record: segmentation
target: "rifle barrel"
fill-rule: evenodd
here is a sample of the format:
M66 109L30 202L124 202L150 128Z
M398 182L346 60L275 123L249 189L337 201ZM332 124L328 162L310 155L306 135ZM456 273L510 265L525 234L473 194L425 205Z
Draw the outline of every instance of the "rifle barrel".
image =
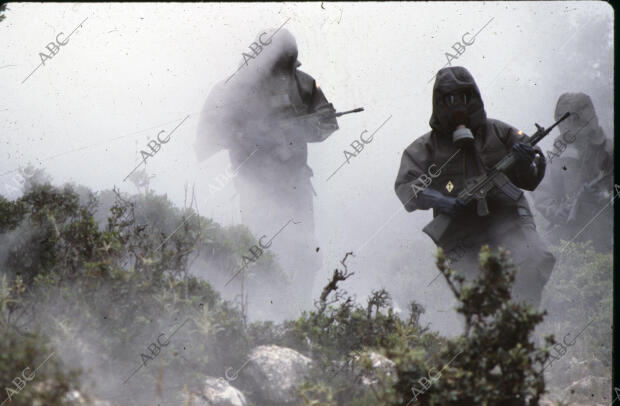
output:
M356 113L364 111L364 109L365 108L361 107L359 108L358 108L343 112L335 113L334 117L339 117L347 114Z
M535 145L543 138L549 133L561 122L570 116L570 112L566 112L563 116L548 128L545 131L543 128L539 128L539 129L532 137L529 145L533 146Z

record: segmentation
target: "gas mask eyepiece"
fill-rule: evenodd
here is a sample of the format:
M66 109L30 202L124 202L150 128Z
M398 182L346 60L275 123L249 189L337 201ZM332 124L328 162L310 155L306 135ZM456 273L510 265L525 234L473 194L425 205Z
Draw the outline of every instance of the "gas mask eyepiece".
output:
M448 107L454 107L460 105L464 106L471 102L472 99L470 91L462 91L460 92L452 93L444 95L443 100L444 104Z

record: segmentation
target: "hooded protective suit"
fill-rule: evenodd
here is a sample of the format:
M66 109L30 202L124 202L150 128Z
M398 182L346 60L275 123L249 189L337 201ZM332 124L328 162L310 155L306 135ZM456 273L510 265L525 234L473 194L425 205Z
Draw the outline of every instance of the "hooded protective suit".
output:
M301 65L297 59L298 51L294 37L288 30L268 30L260 33L253 44L256 54L245 53L239 69L231 78L216 85L207 99L200 119L195 149L200 161L223 149L229 150L232 167L239 170L234 182L240 197L242 220L256 236L272 235L291 219L301 224L289 224L269 250L274 251L285 271L293 275L294 284L299 287L297 294L310 297L314 275L321 265L320 254L316 252L317 243L314 236L312 171L307 164L309 142L321 142L338 128L336 119L311 119L291 124L290 119L312 113L336 111L311 76L296 69Z
M439 70L433 90L433 111L430 121L431 131L418 138L404 150L395 184L395 191L407 211L426 208L421 202L420 194L411 184L423 174L429 176L429 168L433 176L427 188L439 192L445 196L456 198L468 178L484 174L508 153L515 144L525 142L528 137L513 127L498 120L487 118L480 92L471 74L464 67L450 67ZM518 269L512 295L519 300L525 300L538 307L543 288L550 275L555 259L542 242L537 232L529 206L524 195L514 202L498 190L488 196L487 201L490 214L482 217L477 215L475 202L464 207L459 213L438 244L452 261L455 269L462 270L469 279L478 273L478 253L482 245L487 244L494 249L502 245L511 251L513 259ZM544 157L534 172L515 165L507 174L511 182L520 189L534 190L544 175ZM452 134L458 124L463 124L470 129L474 137L473 146L458 149L452 140ZM468 94L468 103L461 107L461 114L455 114L455 110L446 105L444 96L458 92ZM434 207L434 215L439 214Z
M338 128L336 119L322 120L304 124L288 130L290 140L285 140L282 129L268 128L278 120L318 112L335 112L333 105L327 101L322 91L311 76L297 69L301 64L297 59L298 52L295 40L291 33L284 28L279 31L269 30L261 32L252 43L261 49L258 54L244 53L238 71L225 81L220 82L214 86L203 108L199 122L197 136L194 146L198 159L202 161L223 149L236 150L243 148L252 151L258 147L272 153L277 160L282 161L305 162L307 157L306 143L323 141ZM276 147L287 147L277 151Z
M556 119L566 112L572 113L566 123L561 123L560 130L561 135L557 137L552 148L547 153L549 160L549 172L534 195L536 208L551 224L545 235L551 242L558 244L560 240L584 242L590 240L599 251L610 252L613 247L613 209L611 205L604 209L613 196L613 141L606 138L598 122L592 101L589 96L583 93L564 93L558 100L555 112ZM592 183L592 187L584 186Z

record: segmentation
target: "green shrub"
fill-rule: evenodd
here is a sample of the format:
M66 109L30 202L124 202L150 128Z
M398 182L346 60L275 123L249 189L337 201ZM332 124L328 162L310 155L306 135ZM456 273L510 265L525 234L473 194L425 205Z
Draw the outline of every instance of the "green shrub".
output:
M277 325L271 322L256 322L248 325L245 309L226 301L206 282L189 273L193 261L220 270L240 266L241 257L256 240L244 227L222 227L188 209L179 211L165 197L149 193L131 198L114 191L99 194L115 200L104 204L111 210L105 220L97 210L98 198L83 188L78 195L73 187L56 188L48 184L31 184L23 197L11 202L0 198L0 238L6 259L2 265L2 307L0 326L7 334L2 376L10 381L18 370L34 364L52 346L70 363L81 365L84 359L96 358L93 366L101 382L114 381L109 387L95 387L92 394L123 406L128 396L135 405L152 403L154 394L180 404L181 387L199 388L205 375L223 376L226 369L244 362L250 349L262 344L276 344L293 348L311 357L314 361L310 376L299 392L304 404L360 406L381 405L536 405L545 387L540 369L549 356L547 349L537 349L529 337L544 315L510 301L510 287L514 279L513 267L504 252L492 253L485 247L480 254L480 277L469 284L448 268L441 252L436 263L460 303L457 310L465 318L466 330L463 336L448 340L418 324L424 309L413 301L408 319L402 319L393 311L390 296L385 290L374 291L363 306L338 286L354 274L345 265L348 253L317 301L315 310L304 312L299 318ZM40 394L35 384L19 394L20 401L29 402L46 395L44 405L53 405L77 383L77 373L60 374L64 368L50 360L50 379L40 381L55 387ZM148 347L162 333L168 334L180 325L184 326L157 355L156 366L147 362L127 384L127 393L111 393L143 360ZM370 371L370 351L394 361L394 374L378 372L372 384L359 379ZM281 273L268 252L257 261L254 281L279 279ZM581 293L584 304L605 288L603 271ZM583 267L597 269L610 266L609 258L583 256ZM426 386L430 370L441 370L441 378ZM572 287L556 286L568 297ZM593 271L583 271L584 284ZM46 331L46 337L34 335L33 331Z
M550 279L546 285L542 305L550 313L544 325L544 332L553 334L562 340L566 334L571 333L570 341L585 327L588 326L570 349L570 355L582 360L599 359L606 367L611 368L612 318L612 292L613 258L612 253L600 253L594 250L590 243L569 243L562 241L559 247L551 247L557 261Z
M105 228L100 229L94 215L97 205L95 196L83 191L79 197L70 185L60 189L47 184L30 186L25 195L14 201L0 200L1 238L6 251L2 274L7 284L19 282L22 290L20 300L8 300L3 313L2 327L20 334L24 331L45 331L50 343L78 366L87 355L96 357L100 362L93 366L100 378L109 376L118 381L112 386L93 390L94 394L105 398L111 395L104 390L118 386L141 361L141 354L151 355L146 348L162 333L168 334L183 322L190 319L171 340L172 346L163 349L157 357L158 367L145 366L127 383L133 394L132 404L145 404L152 401L153 388L161 383L163 370L179 371L167 378L167 386L172 386L175 399L180 401L179 390L184 384L199 386L204 375L222 376L227 367L243 361L251 346L251 336L261 336L259 324L246 328L244 315L230 303L222 300L209 284L189 274L190 264L200 247L206 260L212 260L216 251L219 261L237 262L237 252L247 248L243 243L252 239L248 232L237 228L226 230L192 212L174 209L166 199L152 194L131 199L114 192L116 199L110 209ZM29 395L24 392L23 401L28 401ZM269 263L268 255L262 263Z
M0 386L1 390L0 401L5 404L15 406L30 406L34 405L57 406L66 405L65 397L70 391L79 387L79 370L65 371L59 357L51 348L49 341L43 336L20 329L11 324L11 311L20 308L25 289L19 278L14 282L9 282L4 275L0 281L0 329L2 340L0 340Z
M337 307L326 306L323 300L319 303L319 311L307 314L295 324L295 331L320 345L327 359L344 354L348 348L373 349L385 355L395 363L395 375L384 374L376 385L366 386L353 383L350 375L344 384L337 379L321 378L320 371L325 369L325 365L321 365L315 375L300 391L307 405L331 405L335 399L337 405L426 405L430 406L463 405L496 405L535 406L546 388L541 370L549 355L548 349L538 349L529 337L544 315L527 306L511 303L510 288L514 280L514 268L505 251L494 253L484 246L480 256L480 276L470 283L465 283L464 278L449 268L440 250L437 265L459 302L457 311L465 317L465 333L454 339L445 339L417 325L421 308L412 303L411 319L404 323L387 308L387 315L369 313L373 303L380 303L377 309L387 306L383 294L376 292L370 299L366 311L347 298ZM343 280L350 276L346 267L344 271L335 270L331 285L323 292L336 290L336 281ZM547 344L553 341L547 337Z

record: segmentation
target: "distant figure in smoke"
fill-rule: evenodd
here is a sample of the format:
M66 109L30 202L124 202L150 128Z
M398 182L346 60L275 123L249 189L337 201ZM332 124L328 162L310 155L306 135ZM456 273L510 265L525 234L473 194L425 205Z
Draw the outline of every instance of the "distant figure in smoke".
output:
M558 100L555 112L556 119L565 113L570 112L568 119L559 124L560 134L555 141L554 150L547 152L550 163L550 171L534 195L536 208L551 223L547 233L551 242L558 244L560 240L585 242L591 240L595 248L602 252L611 252L613 245L613 207L609 204L614 193L613 186L613 141L606 137L598 121L591 98L583 93L564 93Z
M520 189L534 190L543 178L545 171L545 160L540 150L526 145L527 136L513 127L498 120L487 118L480 92L471 74L464 67L446 67L437 73L433 91L433 112L429 123L432 130L416 140L404 151L394 190L407 211L433 209L434 215L442 213L455 217L450 227L438 243L448 258L454 258L454 251L458 249L461 254L455 260L454 268L465 273L466 280L474 278L478 272L478 254L482 245L487 244L493 249L503 246L510 251L517 270L515 283L513 287L513 298L519 301L524 300L535 307L539 306L543 288L549 277L555 262L553 255L548 251L537 232L527 200L523 195L515 201L500 193L490 193L487 197L489 216L478 216L475 203L464 206L457 196L463 189L467 179L486 174L488 170L508 153L514 150L518 163L506 174L511 182ZM432 181L423 191L413 186L415 180L423 174L428 175L430 171L433 175Z
M254 49L263 48L255 55L246 54L239 70L227 83L220 82L212 90L202 111L195 147L200 161L223 149L228 149L233 168L240 168L234 182L240 195L242 220L256 236L266 235L268 239L290 219L301 224L289 224L276 239L270 249L278 255L278 261L292 278L295 293L305 305L310 303L315 273L319 270L322 262L315 236L313 213L313 198L315 194L310 178L314 175L308 164L308 143L321 142L338 129L337 119L312 116L301 121L294 118L313 113L335 113L334 109L311 76L297 69L301 64L297 59L298 51L295 39L287 29L263 31L256 37Z

